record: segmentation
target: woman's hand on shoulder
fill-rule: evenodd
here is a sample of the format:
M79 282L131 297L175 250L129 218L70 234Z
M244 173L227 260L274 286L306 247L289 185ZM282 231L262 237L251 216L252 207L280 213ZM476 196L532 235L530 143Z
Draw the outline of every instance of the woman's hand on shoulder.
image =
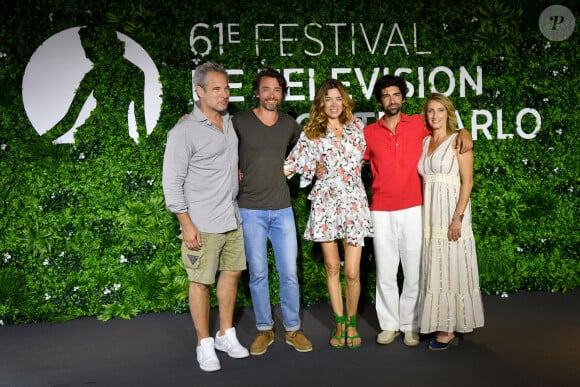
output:
M363 130L365 126L361 119L355 116L353 123L358 129Z

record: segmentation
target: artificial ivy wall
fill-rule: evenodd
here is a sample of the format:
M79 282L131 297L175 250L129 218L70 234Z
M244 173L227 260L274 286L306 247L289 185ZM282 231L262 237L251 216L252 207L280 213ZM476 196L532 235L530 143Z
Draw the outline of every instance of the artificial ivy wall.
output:
M401 74L408 81L410 92L403 111L417 114L431 90L448 93L457 107L461 124L471 132L475 142L475 182L472 198L482 291L491 295L523 290L564 291L579 285L579 234L577 225L579 202L578 117L578 1L563 0L557 5L543 0L485 1L299 1L193 1L11 0L0 3L0 324L7 324L97 316L102 319L133 316L139 313L187 310L187 280L179 259L178 223L165 207L161 184L161 167L167 131L193 106L192 71L201 61L218 61L229 71L232 90L230 113L252 108L251 80L260 67L274 67L285 73L291 87L283 109L304 123L316 87L326 78L335 77L346 83L360 117L369 123L376 121L379 110L372 96L373 83L385 73ZM307 305L327 299L323 265L318 245L300 240L299 270L302 300ZM371 239L367 241L362 264L363 300L374 298L375 273ZM300 236L308 215L307 191L290 182ZM241 282L237 306L251 306L247 272ZM273 269L270 289L278 303L278 281Z

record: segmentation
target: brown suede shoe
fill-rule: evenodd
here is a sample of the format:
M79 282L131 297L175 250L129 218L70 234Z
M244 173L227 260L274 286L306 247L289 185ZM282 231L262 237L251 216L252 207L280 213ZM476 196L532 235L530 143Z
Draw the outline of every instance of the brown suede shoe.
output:
M286 331L285 337L286 343L292 346L299 352L307 352L312 351L312 344L308 338L303 334L302 330L295 331Z
M250 355L260 355L264 354L267 350L269 345L273 344L275 335L273 330L260 330L256 336L250 348Z

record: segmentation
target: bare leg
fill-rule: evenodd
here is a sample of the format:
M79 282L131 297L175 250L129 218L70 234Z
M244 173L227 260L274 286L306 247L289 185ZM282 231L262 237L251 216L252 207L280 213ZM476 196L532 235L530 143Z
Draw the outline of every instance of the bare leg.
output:
M335 314L339 316L343 316L344 312L341 283L340 282L340 258L338 249L338 245L336 241L330 242L322 242L321 244L326 271L327 281L327 286L332 309ZM340 323L336 323L336 337L342 337L344 326ZM344 340L340 342L336 342L336 339L331 339L331 345L335 346L343 344Z
M210 336L209 331L210 298L209 286L204 284L194 282L190 282L189 291L189 305L190 311L196 332L197 336L197 346L200 345L201 340Z
M345 243L345 266L346 288L346 302L347 318L357 315L358 306L360 295L360 263L362 251L362 247L353 246ZM347 336L357 336L358 332L356 327L349 327L347 330ZM362 342L361 338L355 338L349 345L357 346Z
M238 283L241 273L240 271L221 271L219 277L217 287L217 295L219 307L219 312L220 330L219 335L221 336L225 335L225 331L233 326L233 317L235 304L237 295Z

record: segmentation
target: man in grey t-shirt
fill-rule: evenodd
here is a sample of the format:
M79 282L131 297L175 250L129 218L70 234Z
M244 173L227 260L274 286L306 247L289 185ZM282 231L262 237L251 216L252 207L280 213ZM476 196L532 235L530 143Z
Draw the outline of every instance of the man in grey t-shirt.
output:
M243 222L244 242L250 277L250 288L258 333L250 348L251 355L260 355L266 352L269 345L273 343L274 336L268 277L267 243L269 238L274 250L276 265L280 280L280 298L285 332L285 341L299 352L307 352L312 350L312 344L301 330L299 290L297 275L297 245L296 230L289 189L283 173L283 165L287 151L295 144L301 132L301 128L293 118L286 114L278 111L278 106L282 102L287 91L287 82L280 73L270 68L259 72L253 80L253 93L259 105L256 109L235 114L233 121L239 140L239 166L241 179L238 201Z

